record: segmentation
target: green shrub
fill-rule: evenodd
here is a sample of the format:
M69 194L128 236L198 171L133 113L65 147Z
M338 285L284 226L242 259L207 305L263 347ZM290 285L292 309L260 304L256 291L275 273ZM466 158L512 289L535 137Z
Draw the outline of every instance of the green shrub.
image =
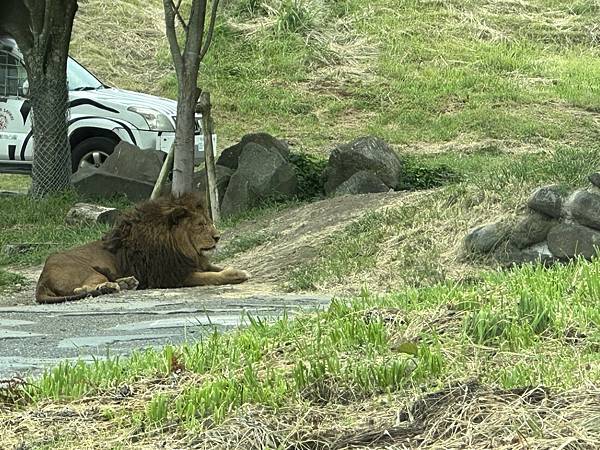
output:
M303 153L290 153L289 159L291 163L295 165L298 178L298 200L309 200L320 197L324 195L324 174L327 164L327 160L320 157Z
M415 160L409 158L403 160L403 170L399 190L414 190L429 189L460 181L462 177L456 171L446 164L427 165Z

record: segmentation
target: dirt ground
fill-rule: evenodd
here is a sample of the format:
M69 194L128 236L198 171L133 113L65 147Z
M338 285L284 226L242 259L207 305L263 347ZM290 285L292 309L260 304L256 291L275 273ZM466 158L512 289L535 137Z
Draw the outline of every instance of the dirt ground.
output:
M308 262L318 255L319 247L330 237L356 219L368 212L397 206L425 192L389 192L373 194L351 195L325 199L262 217L256 220L245 222L223 233L224 245L237 237L250 233L265 232L270 238L268 242L237 255L224 262L247 270L253 275L254 283L278 284L285 280L288 271L301 264Z
M397 206L418 196L425 195L426 192L407 193L402 191L376 194L352 195L326 199L278 212L271 213L256 219L246 221L224 232L222 236L222 245L225 247L235 239L245 235L264 233L269 236L268 242L233 256L219 264L229 265L249 271L253 278L248 282L241 285L206 289L208 294L243 296L272 293L281 290L281 284L286 278L287 272L300 264L308 262L317 256L319 248L326 240L351 222L367 212ZM42 265L36 267L8 269L24 276L27 281L26 286L17 292L3 294L0 299L0 305L33 304L35 284L42 269Z

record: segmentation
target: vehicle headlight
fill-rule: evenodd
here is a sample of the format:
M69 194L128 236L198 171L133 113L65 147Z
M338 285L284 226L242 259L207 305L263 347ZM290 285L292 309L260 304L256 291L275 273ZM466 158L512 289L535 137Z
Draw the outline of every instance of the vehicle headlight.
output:
M171 122L167 116L156 110L151 108L131 106L127 110L137 114L143 117L147 124L149 129L153 131L174 131L174 128Z

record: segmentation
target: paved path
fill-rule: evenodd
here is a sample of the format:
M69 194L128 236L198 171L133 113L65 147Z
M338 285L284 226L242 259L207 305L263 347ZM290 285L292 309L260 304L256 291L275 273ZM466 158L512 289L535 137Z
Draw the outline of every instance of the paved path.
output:
M269 294L265 295L253 294L244 296L209 294L199 288L187 289L126 292L115 295L56 305L28 305L0 307L0 379L16 375L36 374L66 358L81 358L87 360L108 355L127 354L135 349L196 340L201 336L214 330L224 331L241 325L245 322L244 315L272 319L286 313L291 316L299 311L326 307L329 301L326 297Z

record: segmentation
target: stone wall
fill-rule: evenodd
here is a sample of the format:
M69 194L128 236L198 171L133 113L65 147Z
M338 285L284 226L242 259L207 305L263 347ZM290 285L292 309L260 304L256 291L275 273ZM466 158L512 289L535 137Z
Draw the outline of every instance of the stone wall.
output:
M577 257L590 259L597 255L600 250L600 172L589 175L590 187L569 192L556 185L543 186L533 192L527 202L527 210L522 216L505 218L499 221L474 228L464 237L463 246L468 255L478 257L491 257L504 265L512 265L530 262L539 262L545 264L561 261L568 261Z

